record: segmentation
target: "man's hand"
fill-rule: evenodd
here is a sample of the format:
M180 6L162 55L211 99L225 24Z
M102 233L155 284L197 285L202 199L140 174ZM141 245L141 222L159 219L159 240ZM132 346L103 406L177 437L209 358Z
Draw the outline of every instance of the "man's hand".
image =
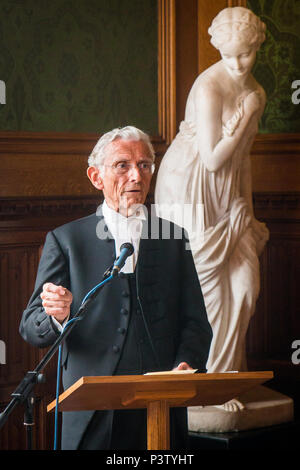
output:
M70 306L73 300L72 293L67 289L61 286L57 286L51 283L47 283L43 285L43 290L40 296L43 300L42 304L45 310L46 314L54 317L57 321L61 323L69 316L70 312Z
M177 367L172 370L193 370L193 368L189 366L189 364L185 362L181 362Z

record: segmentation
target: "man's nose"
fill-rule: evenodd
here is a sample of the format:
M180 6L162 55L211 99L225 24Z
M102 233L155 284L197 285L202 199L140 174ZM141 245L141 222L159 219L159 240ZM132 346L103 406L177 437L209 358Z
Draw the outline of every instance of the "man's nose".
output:
M141 179L141 172L137 165L131 165L130 169L129 170L129 175L130 179L136 181L140 181Z

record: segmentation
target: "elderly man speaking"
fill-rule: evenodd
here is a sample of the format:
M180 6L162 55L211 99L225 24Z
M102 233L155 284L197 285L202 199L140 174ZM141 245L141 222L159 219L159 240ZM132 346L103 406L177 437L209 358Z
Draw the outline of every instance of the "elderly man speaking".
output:
M163 237L161 219L150 220L144 205L154 169L154 152L148 136L134 127L128 126L121 129L115 129L100 138L90 156L87 174L92 184L104 193L104 202L94 214L62 226L48 233L39 265L35 287L21 321L20 332L25 340L38 347L46 347L54 343L67 319L76 313L86 293L98 283L101 276L119 254L122 242L131 242L134 247L133 256L128 257L122 270L112 282L106 285L91 305L83 320L76 325L64 342L62 365L63 385L66 389L82 376L142 374L151 371L196 368L205 371L211 338L211 329L208 321L201 291L192 256L183 233L181 237L174 236L175 228L171 223L170 237ZM87 449L139 450L146 449L146 410L105 411L63 412L62 437L62 449ZM187 434L187 415L184 407L170 410L171 449L185 449ZM149 235L149 225L157 227L154 236Z

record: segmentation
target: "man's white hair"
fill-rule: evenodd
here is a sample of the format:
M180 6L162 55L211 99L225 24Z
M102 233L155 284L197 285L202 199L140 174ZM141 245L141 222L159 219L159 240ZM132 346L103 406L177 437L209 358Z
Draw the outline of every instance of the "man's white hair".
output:
M98 168L102 166L107 155L105 151L107 145L114 141L118 139L125 140L143 141L148 146L152 160L154 161L155 157L154 150L149 137L146 133L137 128L133 126L128 126L121 128L116 128L104 134L98 141L91 153L88 159L88 166L94 166Z

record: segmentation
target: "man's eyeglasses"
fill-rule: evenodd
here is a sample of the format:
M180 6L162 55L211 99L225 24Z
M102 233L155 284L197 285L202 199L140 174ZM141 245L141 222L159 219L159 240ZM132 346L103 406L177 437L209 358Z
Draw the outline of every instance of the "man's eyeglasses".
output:
M151 162L140 162L136 164L137 165L127 162L122 161L124 162L118 162L112 165L104 165L102 166L109 167L114 171L112 172L116 173L118 175L122 175L128 173L132 168L136 166L141 174L153 174L155 169L155 164Z

